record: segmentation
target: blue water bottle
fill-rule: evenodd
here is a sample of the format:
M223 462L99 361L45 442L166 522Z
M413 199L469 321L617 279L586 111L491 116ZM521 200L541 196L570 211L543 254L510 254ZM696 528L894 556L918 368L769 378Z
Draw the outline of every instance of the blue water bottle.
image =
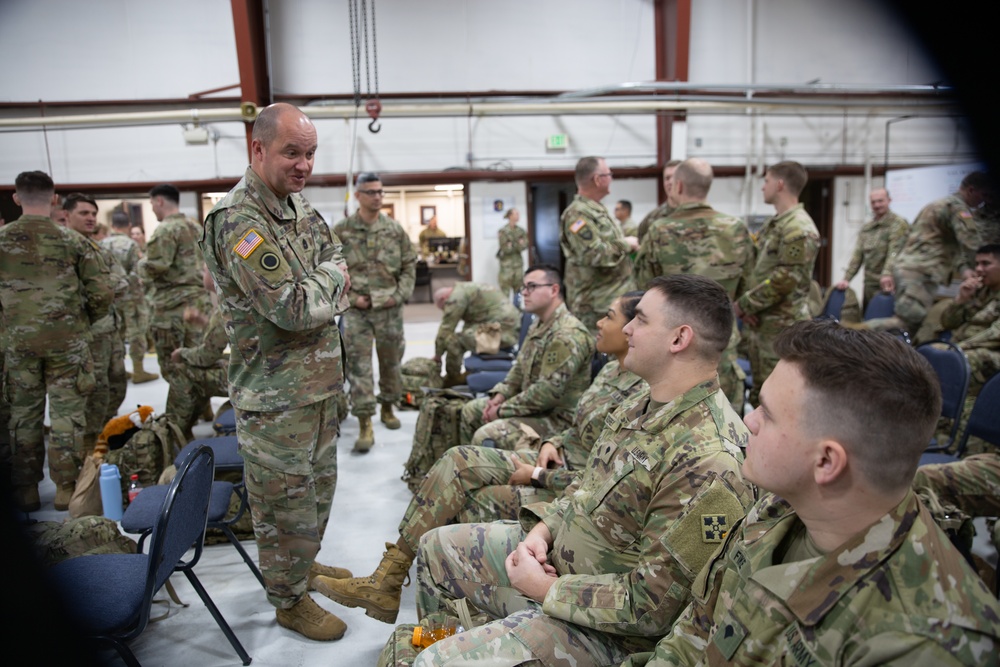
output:
M123 514L120 472L115 464L102 464L100 470L100 487L104 517L117 521L121 521Z

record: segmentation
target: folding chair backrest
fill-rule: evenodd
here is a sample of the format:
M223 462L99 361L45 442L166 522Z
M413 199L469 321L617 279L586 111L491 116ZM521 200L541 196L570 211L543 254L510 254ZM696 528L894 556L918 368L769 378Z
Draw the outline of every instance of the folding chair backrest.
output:
M890 317L894 314L894 298L890 293L878 292L867 305L864 314L864 319L869 320L877 318Z
M527 335L528 331L534 319L534 315L526 311L522 315L521 324L518 341L518 349L519 351Z
M1000 448L1000 375L995 375L983 385L970 413L959 450L964 451L967 440L970 436L978 437Z
M942 394L942 405L941 416L956 420L954 430L958 427L957 421L961 414L968 388L970 372L968 362L964 353L955 344L940 342L922 344L916 348L917 352L923 355L929 361L938 377Z
M842 311L846 297L846 290L840 290L833 288L829 289L823 311L818 317L818 319L833 319L840 320Z
M206 446L200 446L180 467L168 490L154 530L150 547L151 575L148 579L153 585L153 594L161 587L190 548L195 547L199 554L203 541L214 474L214 460L212 450Z

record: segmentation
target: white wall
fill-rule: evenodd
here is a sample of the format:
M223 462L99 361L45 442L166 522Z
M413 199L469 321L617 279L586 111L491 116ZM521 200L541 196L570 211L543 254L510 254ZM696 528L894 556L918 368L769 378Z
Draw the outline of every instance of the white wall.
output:
M515 207L522 213L520 225L526 228L526 186L523 181L498 183L494 182L479 182L470 184L467 195L469 199L471 240L472 281L487 284L498 285L499 263L496 256L499 246L498 238L494 234L485 235L484 230L485 207L497 198L513 198ZM528 259L525 251L523 258L526 268Z

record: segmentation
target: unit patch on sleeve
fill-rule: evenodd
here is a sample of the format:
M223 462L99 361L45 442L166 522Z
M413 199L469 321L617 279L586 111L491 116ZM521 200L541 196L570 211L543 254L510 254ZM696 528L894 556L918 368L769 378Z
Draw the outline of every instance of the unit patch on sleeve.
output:
M705 543L722 543L724 537L728 529L726 514L701 514L703 532L701 540Z
M241 258L246 259L253 254L257 247L263 243L263 238L254 230L250 230L240 241L235 247L234 250Z
M280 259L274 252L266 252L261 256L260 263L265 270L272 271L278 268L280 264Z

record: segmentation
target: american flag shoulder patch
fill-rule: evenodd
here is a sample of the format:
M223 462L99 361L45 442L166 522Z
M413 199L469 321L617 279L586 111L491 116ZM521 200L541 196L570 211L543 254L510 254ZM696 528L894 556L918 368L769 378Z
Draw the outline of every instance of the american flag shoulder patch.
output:
M585 226L586 223L585 219L582 218L571 224L569 228L571 232L576 233Z
M263 243L263 238L254 230L250 230L240 241L235 247L234 250L241 258L246 259Z

